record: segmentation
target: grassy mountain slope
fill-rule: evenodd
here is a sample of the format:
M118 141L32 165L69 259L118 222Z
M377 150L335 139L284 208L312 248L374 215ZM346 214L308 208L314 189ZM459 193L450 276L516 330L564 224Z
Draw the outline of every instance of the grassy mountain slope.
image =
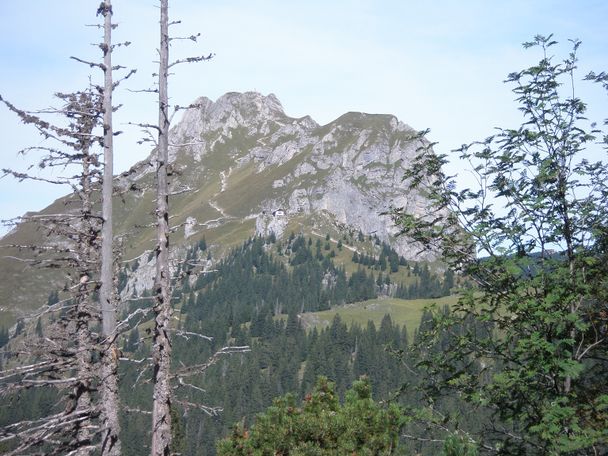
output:
M384 297L338 306L328 310L316 312L311 312L300 315L303 326L307 329L315 328L320 329L329 327L335 316L340 315L341 319L349 325L356 324L364 326L371 320L378 328L385 315L390 315L394 324L406 327L410 339L419 325L424 309L430 305L435 304L441 307L445 305L450 306L454 304L458 298L455 294L447 297L435 298L414 299L410 300Z
M404 170L419 144L412 138L415 131L392 116L348 113L325 126L319 126L310 117L292 118L285 114L276 97L250 93L229 93L214 102L205 98L199 100L201 109L187 111L182 120L171 132L172 166L170 207L172 231L171 241L174 260L178 262L188 247L205 237L214 261L218 261L232 248L257 233L266 235L272 231L279 237L295 232L318 237L330 234L335 244L345 233L351 235L360 231L366 236L372 233L394 246L406 257L415 257L417 253L406 241L394 238L395 230L388 218L378 215L392 204L404 206L414 211L424 202L420 195L405 195ZM115 215L115 231L122 261L146 255L154 246L154 153L150 157L116 178ZM43 305L51 291L61 290L70 271L29 267L23 260L34 256L25 249L6 249L0 259L0 303L1 325L6 327ZM47 245L51 239L33 223L22 223L2 239L2 245ZM67 195L45 209L40 214L73 212ZM352 251L337 254L348 274L357 268L346 258ZM278 218L271 215L280 209L284 215ZM365 242L356 249L366 249Z

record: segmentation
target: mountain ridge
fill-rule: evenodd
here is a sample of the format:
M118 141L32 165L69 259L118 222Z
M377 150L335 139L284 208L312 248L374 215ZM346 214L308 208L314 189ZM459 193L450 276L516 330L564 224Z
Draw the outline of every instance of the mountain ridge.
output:
M174 261L179 261L183 247L206 238L215 259L250 236L274 234L278 238L290 232L320 232L336 235L345 230L374 236L391 244L399 254L408 259L429 260L434 258L420 256L409 240L396 237L399 230L388 216L379 215L393 206L406 208L410 213L420 213L427 201L421 194L408 192L403 176L422 143L415 130L392 115L348 112L325 125L320 125L309 116L295 118L287 115L277 97L253 92L230 92L213 101L206 97L197 98L170 132L171 190L170 205ZM154 153L152 149L150 156L115 178L117 193L115 207L116 231L127 259L142 256L154 247L153 204ZM36 292L24 291L28 283L25 271L0 258L0 269L10 272L13 282L0 285L0 297L10 312L14 302L30 310L43 304L50 290ZM3 241L40 242L34 229L19 225L4 236ZM61 287L64 280L60 275L37 270L33 276L48 287ZM65 205L70 195L59 199L41 212L48 212ZM24 252L11 252L19 257Z

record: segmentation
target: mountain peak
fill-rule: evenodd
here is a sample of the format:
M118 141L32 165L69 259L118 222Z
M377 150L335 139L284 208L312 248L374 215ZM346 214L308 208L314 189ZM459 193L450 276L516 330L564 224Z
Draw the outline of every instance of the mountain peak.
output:
M421 214L430 203L423 193L409 191L403 177L417 155L422 141L415 131L392 115L350 112L321 127L309 116L297 118L286 115L277 97L253 92L230 92L213 101L206 97L197 98L170 133L170 155L173 171L171 178L171 213L173 254L177 257L193 242L204 238L218 253L256 234L278 238L290 232L308 232L311 236L336 235L360 232L386 242L407 259L422 259L415 245L405 237L395 237L400 230L385 213L392 207L403 207L407 213ZM134 166L132 171L117 179L116 185L125 190L120 203L115 205L116 232L129 233L127 256L137 256L150 247L152 235L147 227L154 225L154 192L150 191L155 156L153 151L150 158ZM20 297L19 291L29 286L26 277L0 257L0 265L11 279L0 284L0 298L15 302L44 302L43 287L35 299ZM40 242L26 225L17 227L4 238L7 243L21 244ZM66 198L62 198L46 210L53 212L64 211ZM152 287L152 274L141 280L141 290ZM62 276L55 275L51 280L61 287Z
M276 96L271 93L266 96L258 92L252 91L246 92L229 92L218 98L214 104L214 109L222 111L228 111L236 109L250 116L262 116L268 118L285 116L284 110L280 102Z
M207 189L209 201L201 201L195 205L210 206L209 215L202 210L189 213L192 226L224 225L234 220L256 220L256 233L267 236L271 231L279 238L285 231L289 223L297 218L316 218L322 213L331 226L348 226L365 234L374 233L383 241L391 242L399 253L407 258L417 257L408 240L394 237L398 230L388 216L379 216L379 212L386 212L391 206L404 207L411 212L418 212L428 203L423 196L407 192L403 177L420 147L419 139L412 128L397 119L394 115L349 112L321 127L309 116L294 118L286 115L277 97L273 94L265 95L255 92L228 92L213 102L207 98L199 98L195 103L199 108L189 110L176 128L173 143L188 145L175 151L176 167L183 170L181 181L194 189L210 185L213 191ZM188 228L188 237L197 230Z
M181 120L172 132L174 143L181 143L186 138L192 138L206 133L217 132L222 135L227 135L231 129L245 127L250 135L259 132L266 134L270 129L270 124L277 123L283 123L290 120L277 97L273 94L265 95L252 91L246 92L229 92L221 96L214 102L206 97L200 97L192 103L193 108L185 111Z

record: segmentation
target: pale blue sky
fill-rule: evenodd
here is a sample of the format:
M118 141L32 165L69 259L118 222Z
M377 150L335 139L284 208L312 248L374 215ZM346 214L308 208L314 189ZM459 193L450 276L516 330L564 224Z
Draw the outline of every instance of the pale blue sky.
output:
M202 95L215 99L226 92L253 90L277 95L289 116L311 115L318 123L327 123L349 110L392 114L417 129L431 128L430 140L439 142L437 150L444 153L462 144L487 137L495 126L518 126L518 116L509 87L502 83L508 73L537 62L538 53L523 50L520 44L535 35L553 33L565 52L568 38L581 38L581 76L590 69L607 70L608 31L608 3L604 0L553 1L545 0L491 1L329 0L288 1L284 0L170 0L172 20L182 19L182 24L174 29L177 34L203 33L199 44L179 43L173 48L174 57L211 52L217 54L211 62L178 67L169 92L174 102L183 105ZM95 12L99 1L0 0L0 15L3 25L0 31L0 94L29 110L51 106L54 91L74 91L86 85L90 69L68 59L72 55L95 60L99 52L90 44L98 41L99 30L84 25L96 23ZM149 149L135 144L140 134L125 123L155 121L155 98L125 90L150 87L154 66L158 11L155 0L114 0L115 19L119 24L114 40L132 40L133 46L115 53L113 62L138 69L138 74L116 93L115 100L125 106L116 116L117 127L127 132L117 139L117 172L125 169L148 154ZM0 218L8 218L41 208L69 190L15 182L7 178L0 179ZM26 168L34 159L15 156L18 148L40 144L39 138L2 107L0 114L1 135L0 167ZM584 88L581 82L581 96L591 105L590 117L600 120L608 116L608 96L598 88Z

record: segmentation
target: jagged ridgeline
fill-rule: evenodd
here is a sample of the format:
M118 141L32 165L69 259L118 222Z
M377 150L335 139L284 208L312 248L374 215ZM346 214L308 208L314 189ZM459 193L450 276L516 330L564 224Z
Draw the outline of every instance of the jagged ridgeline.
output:
M391 115L374 115L351 112L322 127L309 117L293 118L286 115L276 97L247 92L226 94L215 102L203 97L194 103L197 107L186 111L181 121L171 130L171 213L173 257L176 262L182 258L187 247L205 237L216 260L254 234L267 236L272 232L278 239L290 232L329 234L337 240L344 232L371 234L388 243L405 259L414 259L417 251L407 240L393 238L397 230L388 217L378 215L392 205L417 213L427 202L420 194L406 193L402 177L421 144L414 130ZM149 158L116 178L115 232L122 245L123 259L135 258L153 247L154 231L153 151ZM6 257L29 257L33 252L6 250L0 261L3 279L0 284L4 327L43 304L53 289L61 289L65 283L65 271L26 269L23 263ZM62 242L29 223L23 223L4 237L1 243L24 245ZM56 201L41 213L63 213L70 208L71 196ZM151 286L151 277L143 267L136 279L139 292Z

